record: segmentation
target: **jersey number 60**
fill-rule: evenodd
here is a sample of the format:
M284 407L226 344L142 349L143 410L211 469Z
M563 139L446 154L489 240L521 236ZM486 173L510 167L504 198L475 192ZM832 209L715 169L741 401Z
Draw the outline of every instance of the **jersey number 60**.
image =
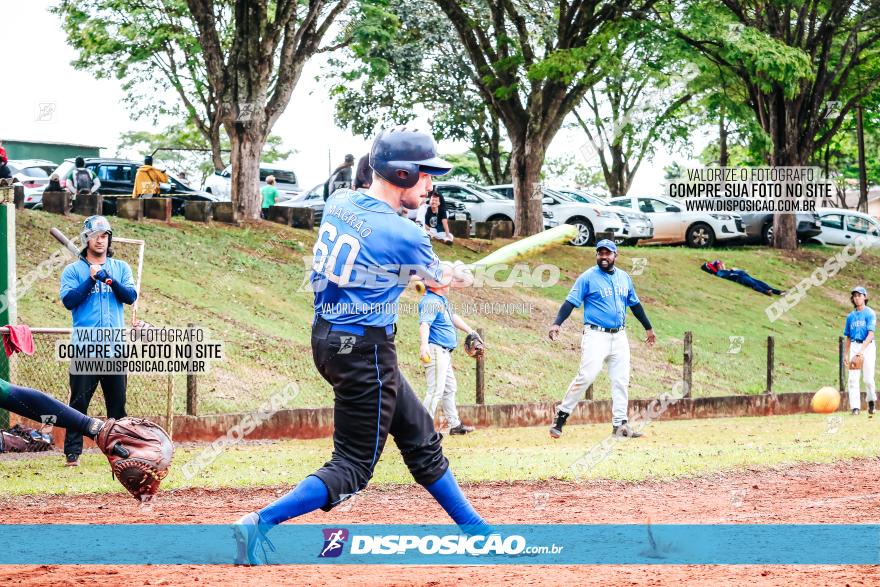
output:
M340 286L345 286L350 280L351 274L354 267L354 262L360 250L360 241L350 234L339 235L336 227L330 224L324 224L319 233L313 251L314 258L312 268L317 273L323 275L330 281ZM336 272L338 259L347 245L348 254L338 273Z

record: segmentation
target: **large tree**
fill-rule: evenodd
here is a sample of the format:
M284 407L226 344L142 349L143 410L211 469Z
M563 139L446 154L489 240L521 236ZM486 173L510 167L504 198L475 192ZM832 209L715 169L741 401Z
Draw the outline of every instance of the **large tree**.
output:
M78 53L73 63L75 68L91 72L98 78L114 78L122 81L126 104L136 119L150 115L155 122L164 117L181 119L194 125L211 149L211 160L215 170L223 169L225 165L222 154L221 121L218 93L209 80L191 14L184 0L63 0L50 10L60 17L67 41ZM217 26L224 30L220 37L224 52L229 50L228 21Z
M479 168L478 180L493 184L510 182L508 150L504 148L504 135L497 114L489 108L472 83L475 76L470 62L459 43L456 32L447 18L420 0L391 0L387 7L389 18L387 24L392 33L384 42L376 42L364 52L360 46L352 47L345 56L331 60L332 68L328 76L333 84L331 92L336 104L336 120L338 125L364 137L372 137L378 129L391 123L406 123L424 112L430 117L433 134L438 138L467 142Z
M709 58L735 75L745 91L748 104L773 144L771 164L775 166L800 166L808 164L832 139L860 101L880 86L880 0L687 0L681 9L676 8L666 15L681 37ZM795 216L790 214L777 214L774 223L774 247L793 250L797 245Z
M655 0L560 0L556 2L528 0L432 0L452 22L463 45L475 75L472 80L483 99L502 122L512 146L511 169L516 201L516 235L530 235L543 230L542 200L539 182L540 173L547 149L565 119L582 100L587 91L602 75L602 67L610 64L604 48L622 20L648 9Z
M647 20L632 22L607 44L607 50L616 66L609 69L605 76L587 92L582 106L572 112L587 137L589 149L584 150L598 159L609 192L613 197L626 195L643 161L652 156L659 142L671 147L683 146L690 134L693 124L692 117L685 107L694 96L696 69L689 69L694 52Z
M349 0L310 0L306 3L296 0L238 0L231 6L211 0L186 0L195 22L208 79L219 97L220 117L231 143L233 203L237 219L258 219L260 213L259 176L260 154L272 127L287 106L306 62L321 49L320 45L329 28L349 4ZM231 21L231 41L227 52L224 38L226 21Z

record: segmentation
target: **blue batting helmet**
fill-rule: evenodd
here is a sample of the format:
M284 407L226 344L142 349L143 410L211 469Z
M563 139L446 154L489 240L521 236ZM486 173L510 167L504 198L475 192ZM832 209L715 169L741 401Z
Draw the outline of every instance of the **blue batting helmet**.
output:
M433 138L427 133L401 126L397 126L382 131L375 139L372 146L369 159L370 166L381 178L398 187L405 188L413 187L418 181L420 172L436 175L444 175L452 169L453 165L437 156L436 144Z

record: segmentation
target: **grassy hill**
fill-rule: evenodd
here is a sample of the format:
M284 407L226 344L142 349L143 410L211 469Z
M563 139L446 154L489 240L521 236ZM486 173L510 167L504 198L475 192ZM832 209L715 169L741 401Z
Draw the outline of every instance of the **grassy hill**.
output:
M698 396L763 392L766 336L776 337L776 392L812 390L837 383L837 342L849 304L847 291L858 282L880 294L880 256L867 253L821 287L813 288L795 308L771 324L764 311L772 299L702 272L699 263L717 257L783 289L793 287L841 249L811 246L789 255L765 248L741 247L703 251L673 247L630 247L623 249L617 265L632 273L634 265L644 269L632 279L658 334L658 345L648 350L639 323L630 317L628 330L633 350L632 397L652 397L669 390L681 374L683 332L694 332L694 394ZM147 240L139 316L154 324L183 327L190 322L210 329L214 337L226 341L227 361L199 380L199 413L253 410L286 385L294 381L301 390L291 407L330 406L333 394L313 367L310 350L311 293L300 290L307 272L302 257L310 253L316 233L267 223L241 227L196 224L177 219L170 225L152 221L137 223L113 218L115 236ZM577 309L556 344L546 340L546 330L576 276L595 262L591 249L558 247L528 261L532 267L544 263L560 267L560 283L549 288L484 288L453 292L451 300L462 308L467 321L485 331L488 347L486 401L496 403L560 399L578 366L581 316ZM60 247L47 232L54 225L70 236L77 235L82 219L23 210L17 217L18 275L23 278ZM32 326L70 326L70 316L58 299L60 267L47 276L45 272L19 300L19 320ZM19 359L16 368L18 381L67 397L65 364L54 363L48 337L39 337L37 357ZM417 294L405 292L397 347L404 372L417 391L424 389L424 378L417 354ZM165 380L134 376L130 386L132 412L163 413ZM474 365L463 353L455 353L460 404L474 401ZM437 250L442 259L474 261L489 252L487 243L468 241ZM176 412L184 411L183 377L176 377ZM595 398L608 398L608 378L603 374L595 385ZM134 248L120 243L116 255L135 265Z

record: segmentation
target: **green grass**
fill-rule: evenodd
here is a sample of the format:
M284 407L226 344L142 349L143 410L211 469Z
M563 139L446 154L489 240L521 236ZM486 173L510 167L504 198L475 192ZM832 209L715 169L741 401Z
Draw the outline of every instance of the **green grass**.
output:
M810 246L790 255L755 246L701 251L677 247L626 247L617 264L629 271L636 257L648 260L645 272L632 279L658 334L658 344L652 350L637 342L634 346L631 397L656 397L680 378L683 332L694 332L694 396L763 392L766 336L776 336L776 392L803 391L837 383L837 342L848 307L848 288L859 282L874 290L880 283L880 257L868 253L821 287L815 288L797 307L773 324L764 313L770 299L736 284L709 276L698 268L701 262L718 257L784 289L792 287L841 249ZM312 295L298 290L306 274L302 256L311 250L315 233L266 223L245 227L191 223L177 219L170 225L153 221L135 222L113 219L116 236L147 239L140 316L156 325L185 326L189 321L210 329L214 336L225 340L228 360L199 381L199 412L203 414L252 410L291 381L302 390L291 407L330 406L332 393L312 365L309 340ZM557 247L528 261L533 267L544 262L561 267L562 280L551 288L478 289L452 293L453 303L522 303L531 307L530 315L482 314L465 316L473 327L483 327L488 346L486 402L499 403L560 399L579 363L580 310L565 324L560 342L546 341L546 330L577 275L595 262L590 248ZM82 219L24 210L17 217L18 276L23 276L59 247L47 232L54 225L69 235L77 234ZM19 300L19 320L34 326L69 326L70 316L58 299L58 269ZM48 344L37 358L18 360L18 380L66 398L67 386L63 365L53 363ZM417 317L408 311L399 320L398 350L403 371L418 391L425 386L417 353ZM132 413L164 414L164 380L131 379ZM460 403L474 402L474 363L456 353ZM443 259L474 260L485 255L459 245L437 251ZM594 385L596 399L609 398L608 377L603 373ZM183 378L177 377L176 413L184 411ZM730 337L744 337L741 351L729 352ZM629 337L642 338L641 327L630 317ZM118 246L118 255L133 263L132 247ZM401 302L417 304L416 294L407 291Z
M551 442L544 427L536 428L481 430L469 436L444 439L444 449L459 480L467 482L561 479L662 480L727 471L801 463L822 463L849 458L872 457L880 454L876 439L880 421L838 414L830 417L809 414L788 416L654 422L645 428L645 439L614 441L609 456L584 473L571 466L610 435L609 425L568 426L562 438ZM247 443L226 449L208 468L192 478L185 477L187 466L205 447L177 449L173 467L162 488L286 486L295 483L321 466L331 453L330 439ZM60 453L0 461L0 482L6 495L59 493L68 494L122 491L110 477L104 456L92 453L82 456L82 465L75 469L63 467ZM391 440L376 470L373 485L406 484L413 482Z

